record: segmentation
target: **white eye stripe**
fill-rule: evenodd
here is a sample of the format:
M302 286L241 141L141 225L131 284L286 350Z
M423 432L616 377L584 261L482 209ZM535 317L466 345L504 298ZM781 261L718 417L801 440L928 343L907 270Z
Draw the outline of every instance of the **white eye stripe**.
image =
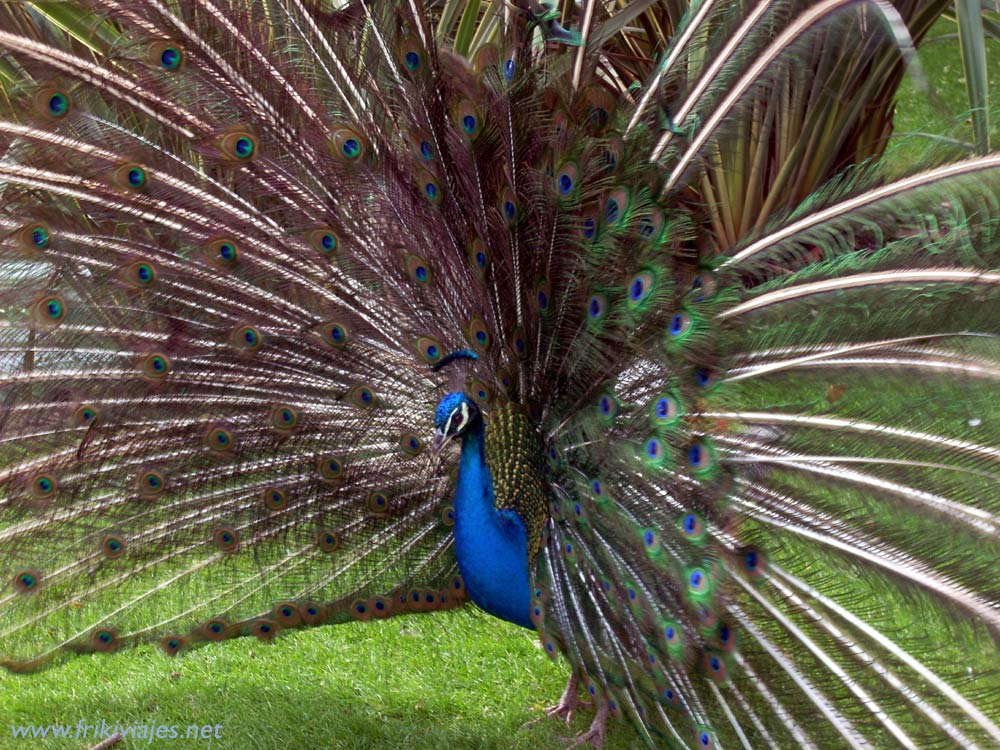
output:
M464 400L461 404L461 422L456 431L462 431L466 426L469 420L469 411L468 404Z

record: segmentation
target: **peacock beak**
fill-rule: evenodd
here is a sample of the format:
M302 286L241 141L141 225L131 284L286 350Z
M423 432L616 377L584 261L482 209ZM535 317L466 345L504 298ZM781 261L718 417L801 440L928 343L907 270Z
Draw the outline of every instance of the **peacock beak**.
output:
M434 457L438 456L450 440L451 436L446 434L441 430L437 430L434 435L431 446L431 452Z

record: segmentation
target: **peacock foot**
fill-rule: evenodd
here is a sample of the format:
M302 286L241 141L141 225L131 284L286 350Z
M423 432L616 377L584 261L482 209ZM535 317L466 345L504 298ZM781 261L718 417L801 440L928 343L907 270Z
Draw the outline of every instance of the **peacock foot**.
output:
M568 726L571 722L573 717L579 708L588 708L592 704L580 700L578 691L579 677L573 672L569 678L567 685L558 703L543 710L545 715L532 720L522 725L522 729L535 724L547 718L556 718L564 720Z
M570 741L564 750L572 750L588 743L598 750L602 750L603 746L609 712L609 707L606 700L601 700L595 716L589 728Z

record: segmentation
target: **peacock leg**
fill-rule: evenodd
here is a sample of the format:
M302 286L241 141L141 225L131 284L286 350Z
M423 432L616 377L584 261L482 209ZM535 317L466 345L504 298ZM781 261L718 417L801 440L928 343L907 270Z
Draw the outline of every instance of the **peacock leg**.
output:
M583 707L589 707L590 704L580 700L578 691L579 683L579 677L575 672L571 672L567 685L559 701L556 705L548 707L545 712L548 717L564 719L568 726L578 708Z
M522 725L522 729L535 724L546 718L555 718L564 719L568 726L579 707L587 708L592 704L580 700L578 691L579 683L579 676L575 673L571 673L565 689L558 703L544 709L545 715L532 720Z
M598 750L602 750L604 740L609 712L609 706L607 700L599 700L598 709L592 722L589 728L573 739L564 750L571 750L579 747L586 743L588 743Z

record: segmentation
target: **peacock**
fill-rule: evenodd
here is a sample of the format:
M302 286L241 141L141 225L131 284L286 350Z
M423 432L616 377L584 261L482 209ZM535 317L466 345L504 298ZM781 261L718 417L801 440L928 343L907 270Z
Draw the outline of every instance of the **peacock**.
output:
M77 0L3 3L0 24L0 664L15 673L55 666L69 656L154 643L169 657L231 638L450 609L468 603L532 632L548 655L569 665L567 689L549 714L563 719L592 706L593 722L575 741L600 746L609 719L624 719L647 746L662 748L1000 748L1000 153L936 146L910 164L881 158L892 129L893 94L908 69L920 80L916 47L948 3L937 0L673 0L599 3L276 0Z

